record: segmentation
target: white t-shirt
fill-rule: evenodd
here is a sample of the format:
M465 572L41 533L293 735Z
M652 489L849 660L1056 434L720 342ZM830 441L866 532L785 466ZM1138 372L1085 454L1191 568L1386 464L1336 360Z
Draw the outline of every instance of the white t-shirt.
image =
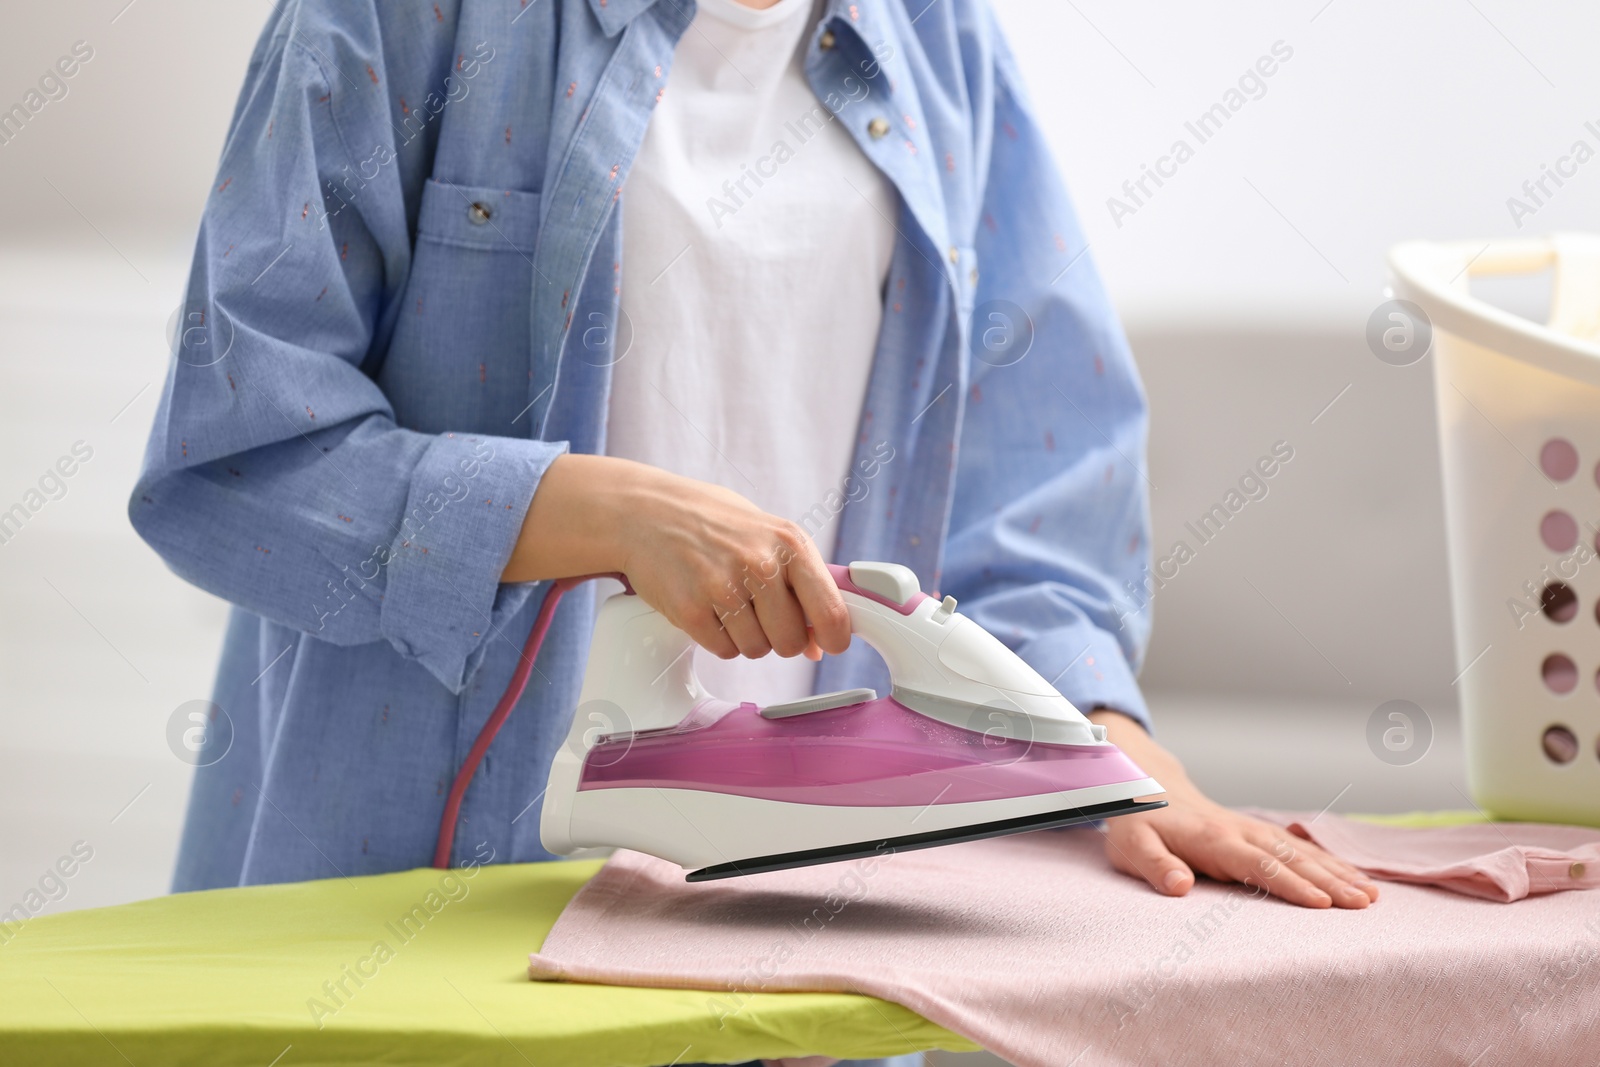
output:
M606 452L735 490L766 511L802 523L830 562L837 534L837 515L816 506L844 491L881 318L883 293L895 233L896 193L807 85L802 64L813 21L813 0L783 0L762 11L728 0L700 0L696 16L678 44L667 82L623 191L621 307L632 328L632 344L614 367ZM695 667L708 688L721 698L772 702L811 694L816 666L804 657L722 661L700 648Z

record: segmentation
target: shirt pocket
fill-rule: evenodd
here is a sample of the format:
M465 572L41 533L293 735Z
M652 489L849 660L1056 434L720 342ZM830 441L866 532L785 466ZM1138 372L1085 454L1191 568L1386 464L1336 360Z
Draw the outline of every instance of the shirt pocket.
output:
M424 188L417 225L418 245L427 242L516 255L532 260L539 229L540 195L530 192L444 183L430 178Z
M391 343L378 379L401 425L426 432L452 431L514 433L513 418L528 407L531 299L535 280L534 256L539 232L540 195L532 192L455 184L429 180L424 188L416 229L411 267Z

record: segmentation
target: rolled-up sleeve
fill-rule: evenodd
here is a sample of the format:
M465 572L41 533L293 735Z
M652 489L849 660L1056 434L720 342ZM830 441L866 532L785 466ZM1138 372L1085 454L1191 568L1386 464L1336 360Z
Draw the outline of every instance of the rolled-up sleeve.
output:
M975 242L980 277L973 320L972 370L941 586L960 600L963 611L1008 644L1082 711L1108 706L1151 726L1148 710L1135 678L1148 640L1149 616L1142 589L1149 556L1149 511L1145 465L1148 407L1132 356L1090 256L1063 184L1022 92L1012 58L996 28L993 129L988 181Z
M499 576L511 554L533 494L547 466L567 446L526 440L446 434L433 438L410 473L405 509L391 554L379 630L402 653L416 658L453 691L460 691L476 666L487 638L524 604L530 585L500 586Z
M360 19L351 17L349 32L320 39L280 13L257 45L203 217L167 380L128 515L137 532L185 579L262 617L342 646L385 641L460 693L491 636L525 600L530 588L498 581L543 473L565 443L466 433L424 433L402 427L366 364L405 283L412 247L393 131L381 94L358 95L340 71L382 68L375 24L364 43ZM359 154L364 183L351 185Z

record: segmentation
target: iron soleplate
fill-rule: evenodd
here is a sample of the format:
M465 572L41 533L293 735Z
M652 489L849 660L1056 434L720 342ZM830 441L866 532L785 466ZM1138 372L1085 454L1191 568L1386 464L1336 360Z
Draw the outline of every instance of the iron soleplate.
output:
M1110 817L1157 809L1167 805L1166 801L1139 801L1128 799L942 830L728 862L690 872L685 876L688 882L708 881L822 864L876 855L882 855L1080 824Z

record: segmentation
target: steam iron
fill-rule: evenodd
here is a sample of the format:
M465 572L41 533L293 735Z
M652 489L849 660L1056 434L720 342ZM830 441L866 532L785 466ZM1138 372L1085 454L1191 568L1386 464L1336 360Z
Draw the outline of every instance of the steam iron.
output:
M693 641L631 591L607 599L598 614L579 704L566 743L553 761L543 802L541 836L545 848L557 855L598 846L625 847L689 868L689 882L725 878L1075 824L1164 806L1165 802L1136 800L1164 791L1043 678L983 628L957 612L955 601L927 596L910 568L888 562L829 566L849 609L852 628L883 657L893 682L890 695L859 688L765 706L722 699L704 690L693 669Z

